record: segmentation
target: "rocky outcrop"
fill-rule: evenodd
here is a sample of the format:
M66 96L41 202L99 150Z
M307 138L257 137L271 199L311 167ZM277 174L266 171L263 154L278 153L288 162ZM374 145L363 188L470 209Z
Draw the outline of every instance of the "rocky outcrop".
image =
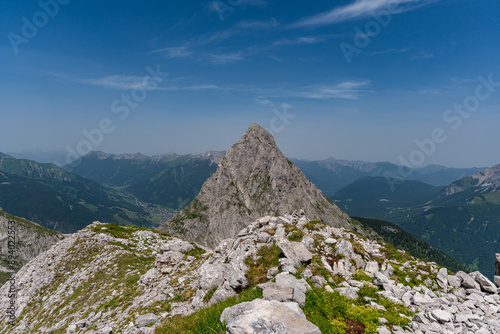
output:
M219 159L216 173L205 182L197 198L186 208L160 227L161 230L176 234L209 247L215 247L221 240L233 237L242 229L259 217L270 215L275 216L291 214L295 209L303 209L306 215L312 219L318 219L327 224L339 227L351 227L351 222L347 215L324 196L278 148L271 134L257 124L252 124L237 143L230 148L224 156Z
M227 333L232 334L254 334L265 333L288 334L321 334L319 328L307 320L303 312L296 303L288 302L284 303L273 300L269 301L260 299L253 300L255 301L242 303L224 310L221 316L221 321L227 323Z

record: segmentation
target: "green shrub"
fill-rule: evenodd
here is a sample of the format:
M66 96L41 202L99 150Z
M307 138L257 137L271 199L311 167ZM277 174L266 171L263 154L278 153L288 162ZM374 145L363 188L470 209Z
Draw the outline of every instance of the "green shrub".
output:
M353 275L352 279L359 281L363 281L372 282L373 279L364 272L365 271L360 270L356 270L354 274Z
M303 309L307 319L319 327L322 333L329 333L334 334L339 333L363 333L372 334L377 333L377 327L380 325L378 320L381 316L388 320L387 325L390 329L394 326L407 326L410 320L400 316L400 313L411 317L413 314L410 310L401 305L391 303L377 294L378 289L365 286L358 291L359 298L354 301L336 292L330 293L323 289L312 289L306 293L306 303ZM368 306L364 297L369 297L378 304L385 307L387 311L382 311Z
M297 230L293 232L292 233L288 238L289 241L292 241L301 242L304 236L304 234L301 230Z
M353 250L354 252L363 256L364 256L366 252L365 251L364 247L359 243L355 241L352 241Z

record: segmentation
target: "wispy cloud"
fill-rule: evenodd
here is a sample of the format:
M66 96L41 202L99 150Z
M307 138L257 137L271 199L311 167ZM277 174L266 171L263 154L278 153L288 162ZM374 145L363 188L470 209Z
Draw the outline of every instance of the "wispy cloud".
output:
M120 75L112 75L99 78L80 78L62 73L47 73L46 75L62 81L87 85L110 89L124 90L141 89L168 91L189 91L193 92L210 91L230 92L256 95L256 102L265 105L270 105L270 99L284 97L323 100L338 99L357 100L363 95L369 92L370 80L350 80L331 85L320 84L304 86L278 85L266 87L249 85L242 85L222 86L214 84L193 84L181 85L177 84L173 85L179 79L172 79L163 82L161 86L155 87L149 87L144 77ZM225 54L211 55L214 64L223 64L244 60L244 53L230 54Z
M213 65L222 65L230 63L233 63L245 60L246 56L244 52L240 51L233 53L210 54L207 55L207 61Z
M275 28L279 26L280 25L276 19L275 18L271 18L268 20L246 20L238 22L235 26L240 28L247 29L262 29Z
M299 45L314 44L319 43L324 41L324 39L319 37L298 37L300 38L292 39L285 39L283 38L277 41L272 44L272 47L286 45Z
M422 95L439 95L444 94L444 91L441 90L436 88L429 88L423 87L425 88L421 88L414 92L414 93Z
M119 75L112 75L99 78L90 79L86 78L79 78L63 73L46 73L46 75L61 81L81 84L100 87L109 89L128 90L145 88L149 90L174 91L203 91L210 90L227 91L233 89L211 84L187 85L183 86L179 85L171 86L168 85L179 80L170 80L170 82L164 82L163 86L152 87L148 86L147 83L143 77Z
M424 52L419 52L418 54L411 57L408 59L414 61L414 60L418 60L434 58L435 56L436 55Z
M323 100L334 99L343 99L356 100L360 98L360 96L368 91L367 88L370 86L371 82L370 80L366 80L362 81L347 81L334 85L315 85L309 86L297 91L295 95L297 97L302 97L312 99L319 99Z
M369 54L372 55L380 55L397 54L404 53L409 51L410 49L411 48L407 48L401 49L393 48L391 49L378 51L374 51Z
M162 53L168 58L184 58L192 56L195 53L187 46L179 46L177 47L172 47L164 48L153 51L149 53Z
M168 86L159 88L159 90L170 91L195 91L214 90L220 90L220 91L229 89L215 85L209 84L208 85L204 85L184 86Z
M397 13L400 13L412 10L439 0L357 0L352 3L344 6L338 7L326 12L321 13L317 15L300 20L292 25L292 27L319 26L333 24L350 20L365 18L375 12L385 8L393 8L397 6Z
M47 75L61 81L77 83L86 85L102 87L102 88L123 90L142 89L144 88L149 89L154 89L148 86L148 80L143 76L112 75L99 78L79 78L75 77L62 73L47 73Z
M476 79L464 78L452 77L450 79L452 83L460 85L460 84L473 83L477 83L478 81L477 77Z

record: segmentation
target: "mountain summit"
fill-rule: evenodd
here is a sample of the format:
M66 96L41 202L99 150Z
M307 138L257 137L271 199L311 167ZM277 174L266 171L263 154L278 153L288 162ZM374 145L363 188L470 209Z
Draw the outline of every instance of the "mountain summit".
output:
M233 145L219 161L215 174L205 182L198 196L192 203L166 223L161 226L161 230L185 235L188 239L210 247L217 245L221 240L235 236L237 232L259 217L270 215L286 215L297 209L304 209L307 216L337 227L351 227L350 218L318 190L291 161L284 156L277 146L272 135L258 124L252 124L237 143Z

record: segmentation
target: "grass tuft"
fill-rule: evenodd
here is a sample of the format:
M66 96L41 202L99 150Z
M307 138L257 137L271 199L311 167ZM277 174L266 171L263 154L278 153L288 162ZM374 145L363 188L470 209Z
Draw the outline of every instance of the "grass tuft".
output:
M250 286L254 286L263 283L267 280L267 271L272 268L279 266L279 259L281 255L281 252L277 246L274 244L270 246L264 246L260 248L257 254L258 258L254 260L250 257L245 259L245 263L249 268L246 274L245 274Z
M155 334L169 334L173 333L194 334L226 334L226 325L220 321L220 317L224 309L243 302L251 301L258 298L262 298L262 290L255 288L245 290L236 296L225 300L221 302L200 310L192 315L186 317L176 316L167 320L165 323L156 328Z

